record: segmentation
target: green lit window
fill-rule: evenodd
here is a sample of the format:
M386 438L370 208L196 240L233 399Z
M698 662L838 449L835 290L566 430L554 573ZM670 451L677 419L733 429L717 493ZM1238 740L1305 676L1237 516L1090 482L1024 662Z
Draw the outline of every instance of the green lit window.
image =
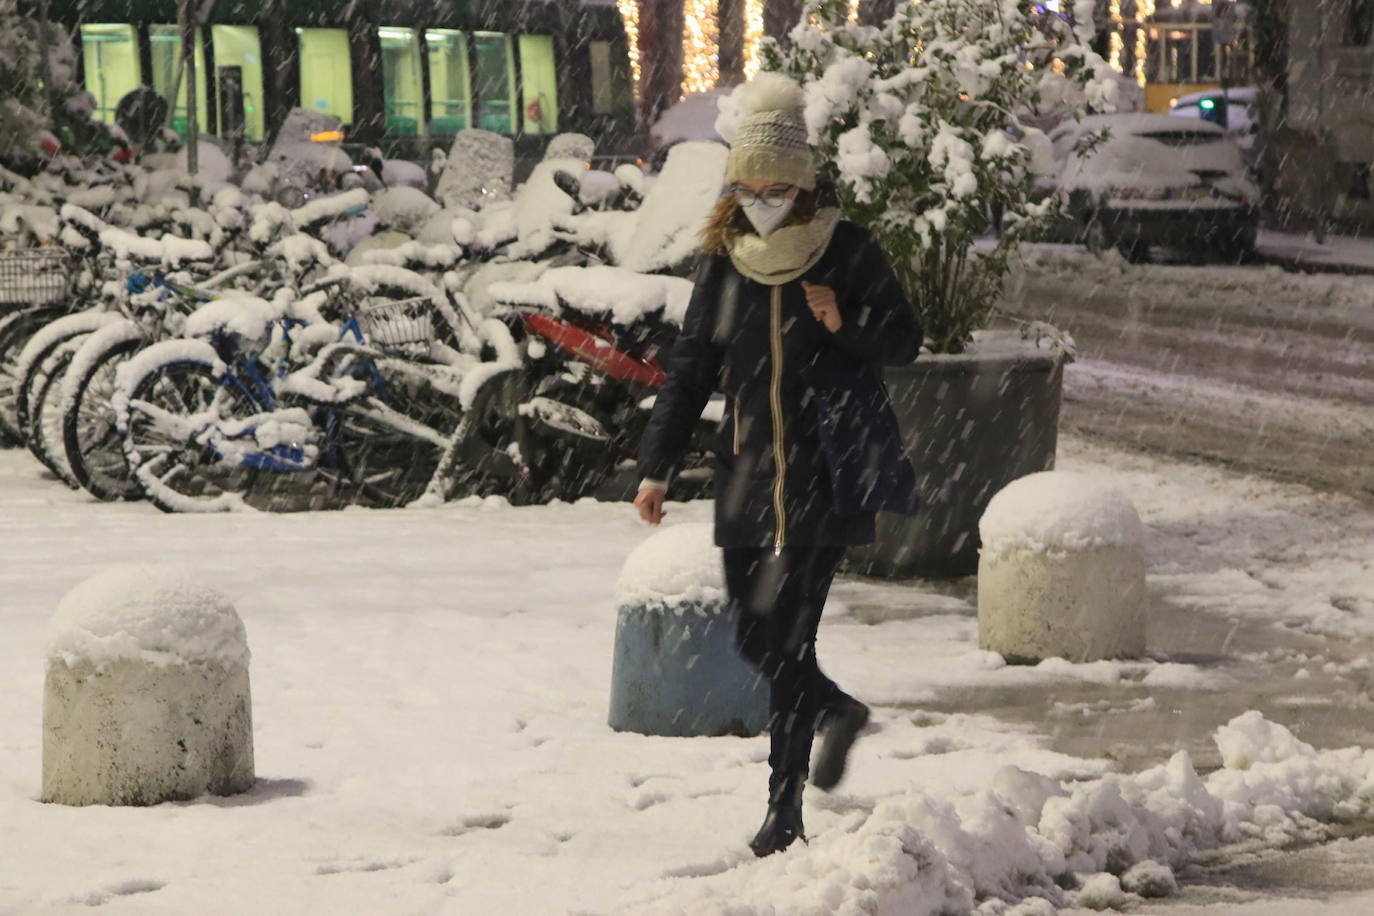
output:
M116 106L123 96L138 87L141 83L137 38L134 27L122 24L87 24L80 27L86 88L96 99L96 109L93 114L96 119L108 123L114 123Z
M301 107L333 115L345 126L353 122L353 105L351 59L347 31L343 29L309 28L296 28L299 44Z
M432 133L450 136L471 125L470 83L467 39L463 33L455 30L432 29L425 32L428 49L431 95L430 112Z
M185 137L187 126L187 83L183 65L180 33L178 25L150 25L152 69L152 88L171 103L171 127L179 134ZM207 98L203 46L198 32L195 51L198 122L204 126Z
M382 51L385 115L385 128L387 133L394 136L418 136L423 128L423 98L418 37L415 29L384 26L378 29Z
M524 133L555 134L558 126L557 81L554 46L552 36L524 35L519 38L521 77L524 107Z
M263 78L258 28L251 26L227 26L217 25L210 28L216 68L237 67L241 70L245 135L248 140L260 140L264 137ZM217 72L217 87L222 107L227 104ZM221 116L220 123L222 133L225 121Z
M514 62L511 39L506 34L491 32L475 32L472 37L475 66L473 85L476 113L475 119L477 128L504 134L514 134L516 108Z

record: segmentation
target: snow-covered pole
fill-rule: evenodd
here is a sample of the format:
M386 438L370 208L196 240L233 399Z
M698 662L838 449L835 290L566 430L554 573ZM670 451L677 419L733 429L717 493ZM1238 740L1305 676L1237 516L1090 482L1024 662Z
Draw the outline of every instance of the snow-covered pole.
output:
M194 178L198 171L198 122L195 51L196 37L196 22L191 5L193 0L184 0L179 5L178 17L181 35L181 47L187 91L187 171ZM191 191L193 203L197 203L198 191L193 182Z
M735 643L738 608L726 599L719 550L714 546L710 524L688 524L665 527L638 546L628 557L617 584L618 616L613 656L608 724L615 730L663 736L753 735L763 730L768 720L768 682L740 655Z
M50 623L43 708L42 801L68 805L150 805L208 795L231 795L250 790L255 780L248 645L242 621L228 598L182 571L152 566L114 567L75 587L60 603Z
M183 68L186 77L187 105L187 171L194 178L198 172L198 102L196 60L196 52L198 45L198 29L208 21L217 0L203 0L197 8L193 0L182 0L179 6L178 18L180 27ZM192 203L199 206L199 189L193 180L191 191Z

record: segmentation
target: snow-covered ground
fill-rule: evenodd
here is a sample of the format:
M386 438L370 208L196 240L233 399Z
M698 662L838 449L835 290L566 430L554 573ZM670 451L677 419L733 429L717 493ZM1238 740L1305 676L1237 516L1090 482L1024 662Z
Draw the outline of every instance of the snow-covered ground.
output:
M1145 859L1174 859L1236 839L1249 851L1325 834L1318 821L1365 816L1374 785L1374 752L1315 753L1254 715L1222 730L1216 752L1222 767L1199 778L1182 756L1140 773L1118 773L1103 752L1075 756L1056 750L1055 728L1068 717L1179 702L1203 709L1231 682L1270 675L1262 654L1011 668L976 647L976 615L966 584L842 580L833 591L821 637L821 661L844 687L875 705L875 725L856 747L851 774L835 794L807 794L809 843L760 863L744 845L764 813L766 738L663 739L615 733L606 726L617 570L648 533L626 505L586 502L516 509L493 502L425 510L287 515L163 516L144 504L98 505L41 477L26 453L0 451L0 696L0 915L106 911L145 914L545 913L924 914L970 912L975 891L985 913L1049 914L1047 899L1003 904L1034 893L1071 905L1052 879L1066 869L1087 875ZM258 786L246 795L145 808L71 808L39 804L41 695L47 618L70 587L113 564L152 561L192 567L235 600L251 645ZM1179 613L1303 635L1358 653L1374 630L1374 506L1355 500L1189 464L1126 454L1069 439L1061 443L1060 468L1103 476L1132 495L1148 528L1151 601ZM959 691L1000 688L1025 692L1092 691L1085 709L1046 707L1039 725L958 707ZM1335 650L1283 669L1295 693L1309 676L1364 703L1368 662ZM1312 912L1270 900L1243 910L1238 896L1214 911L1259 916ZM1078 903L1123 903L1112 877L1091 877ZM1369 913L1370 897L1325 898L1323 913ZM671 505L668 524L708 520L709 504Z
M1374 493L1374 467L1367 457L1374 434L1369 406L1374 400L1374 277L1286 272L1278 267L1228 267L1217 265L1130 265L1114 254L1100 260L1069 246L1031 246L1003 304L1011 316L1047 321L1074 336L1080 358L1066 370L1063 428L1171 454L1203 456L1238 467L1350 492Z
M1260 230L1257 241L1257 249L1262 256L1282 261L1309 265L1319 268L1349 268L1364 272L1374 272L1374 238L1331 235L1319 244L1312 236L1273 230Z

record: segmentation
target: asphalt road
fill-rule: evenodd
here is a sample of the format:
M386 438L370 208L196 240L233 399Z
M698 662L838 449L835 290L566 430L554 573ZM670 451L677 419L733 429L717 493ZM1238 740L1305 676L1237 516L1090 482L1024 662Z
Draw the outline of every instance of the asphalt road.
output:
M1067 368L1061 428L1083 436L1167 454L1198 457L1269 476L1374 497L1374 278L1286 273L1278 267L1132 265L1061 251L1032 251L1029 266L1014 279L1007 293L1007 312L1019 318L1047 321L1075 337L1079 359Z

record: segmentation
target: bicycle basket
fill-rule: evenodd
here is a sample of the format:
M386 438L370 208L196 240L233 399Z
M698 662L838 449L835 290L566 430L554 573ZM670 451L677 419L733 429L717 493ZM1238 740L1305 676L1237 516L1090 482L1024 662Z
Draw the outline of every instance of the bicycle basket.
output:
M63 249L52 247L0 249L0 308L43 305L63 300L69 293L70 273L67 253Z
M372 343L385 348L430 343L434 338L433 305L429 297L421 297L375 302L360 309L359 317L363 332Z

